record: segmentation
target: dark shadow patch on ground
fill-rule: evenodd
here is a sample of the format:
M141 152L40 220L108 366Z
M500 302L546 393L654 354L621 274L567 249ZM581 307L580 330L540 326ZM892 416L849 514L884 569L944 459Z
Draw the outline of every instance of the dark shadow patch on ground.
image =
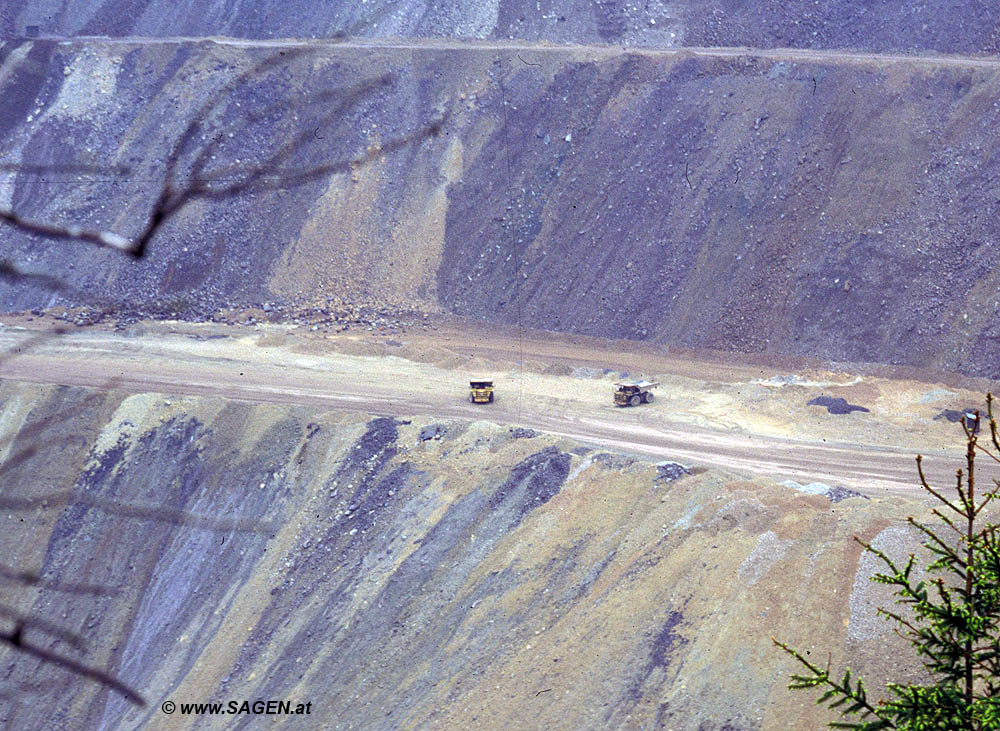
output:
M980 417L980 413L978 407L969 407L961 410L947 409L943 410L933 417L934 420L946 420L953 423L963 423L966 427L978 432Z
M821 395L807 402L807 405L818 405L827 408L828 412L832 414L847 414L856 411L868 413L871 410L862 406L849 403L843 398Z

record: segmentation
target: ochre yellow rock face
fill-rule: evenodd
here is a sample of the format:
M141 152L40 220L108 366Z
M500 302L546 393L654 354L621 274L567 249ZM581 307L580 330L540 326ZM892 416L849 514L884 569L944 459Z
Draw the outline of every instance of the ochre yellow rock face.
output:
M169 727L159 703L265 698L311 701L315 727L418 728L815 728L818 714L811 697L784 689L793 664L769 642L774 635L836 669L849 657L874 690L885 681L916 678L918 669L874 611L891 598L867 580L876 567L850 538L854 533L898 557L917 545L902 519L924 508L905 498L828 500L761 480L747 481L716 471L681 472L532 432L478 422L411 422L280 406L8 384L1 386L0 428L7 448L3 495L38 499L30 511L5 511L0 547L10 565L42 572L48 581L86 583L115 590L111 595L72 594L39 587L6 591L5 603L87 635L87 661L106 667L145 695L152 705L140 711L108 691L2 649L11 687L43 680L56 685L38 693L39 703L6 706L6 717L19 728L46 728L39 706L89 725ZM68 503L44 496L72 487ZM297 719L276 719L298 729Z

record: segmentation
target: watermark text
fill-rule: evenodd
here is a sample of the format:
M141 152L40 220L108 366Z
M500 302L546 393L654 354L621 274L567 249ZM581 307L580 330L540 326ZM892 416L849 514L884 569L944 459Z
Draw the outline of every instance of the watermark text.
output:
M168 700L161 703L161 711L168 715L176 713L183 715L311 715L312 702L298 703L286 700L269 700L241 701L233 700L226 702L194 703L178 703Z

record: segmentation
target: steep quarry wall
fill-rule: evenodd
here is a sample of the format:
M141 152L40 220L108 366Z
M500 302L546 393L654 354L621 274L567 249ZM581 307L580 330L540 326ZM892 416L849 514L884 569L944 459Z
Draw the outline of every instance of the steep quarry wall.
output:
M195 197L158 232L144 261L0 230L0 251L30 277L0 282L0 300L6 310L84 303L107 309L202 318L224 308L267 304L274 314L303 307L443 311L499 323L751 353L775 353L923 366L996 377L1000 375L994 186L1000 174L997 66L795 56L729 57L586 50L252 48L213 44L34 43L4 44L0 124L5 140L0 201L25 215L138 234L161 190L167 162L177 150L173 186L190 186L197 160L208 161L199 179L243 175L284 145L293 150L259 189L230 197ZM286 181L318 166L335 170L292 187ZM377 151L400 140L410 141L383 155ZM58 276L66 286L53 290L47 276Z
M626 55L607 62L566 64L549 75L515 60L505 125L494 132L450 195L444 256L438 277L440 298L454 312L554 329L745 352L779 352L844 360L915 364L996 376L998 339L995 254L999 240L992 183L1000 173L1000 152L990 131L998 122L996 70L917 67L907 70L857 64L797 64L745 58L655 60Z
M10 728L167 728L159 703L283 698L313 704L312 727L354 729L555 728L787 729L815 727L817 707L784 688L791 665L769 642L775 634L838 665L849 652L874 688L910 673L892 651L896 639L874 610L887 597L866 579L876 568L849 538L855 532L893 555L904 555L915 545L902 517L922 509L905 500L850 497L840 501L710 471L687 475L532 432L475 422L424 423L205 399L107 393L6 383L0 385L3 521L0 544L5 563L42 574L44 586L4 590L4 604L85 636L86 653L29 626L24 640L108 668L145 695L151 706L137 709L112 692L2 647L0 659L0 717ZM66 583L101 587L101 594L57 590ZM281 726L301 728L301 718L270 717Z
M862 2L855 0L757 0L748 3L731 0L653 0L640 3L627 0L456 0L444 4L427 0L375 0L347 3L316 3L305 0L259 0L249 3L202 0L173 7L147 0L6 0L0 10L0 34L6 37L21 36L32 26L40 33L62 36L96 35L117 37L226 36L246 38L331 38L343 33L373 37L434 37L542 40L560 43L606 43L639 46L721 46L831 48L910 51L933 50L954 53L995 53L998 49L1000 18L994 5L986 0L932 0L916 3L893 0Z

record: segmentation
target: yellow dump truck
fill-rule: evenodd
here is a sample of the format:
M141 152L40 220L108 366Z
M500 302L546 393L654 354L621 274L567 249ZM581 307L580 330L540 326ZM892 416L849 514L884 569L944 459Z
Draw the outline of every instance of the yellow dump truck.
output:
M473 403L492 403L494 400L494 385L492 379L486 379L478 378L470 380L470 385L469 400Z
M654 399L654 394L649 390L659 385L658 382L645 380L639 381L625 381L615 383L616 389L614 396L614 402L616 406L637 406L643 403L651 403Z

